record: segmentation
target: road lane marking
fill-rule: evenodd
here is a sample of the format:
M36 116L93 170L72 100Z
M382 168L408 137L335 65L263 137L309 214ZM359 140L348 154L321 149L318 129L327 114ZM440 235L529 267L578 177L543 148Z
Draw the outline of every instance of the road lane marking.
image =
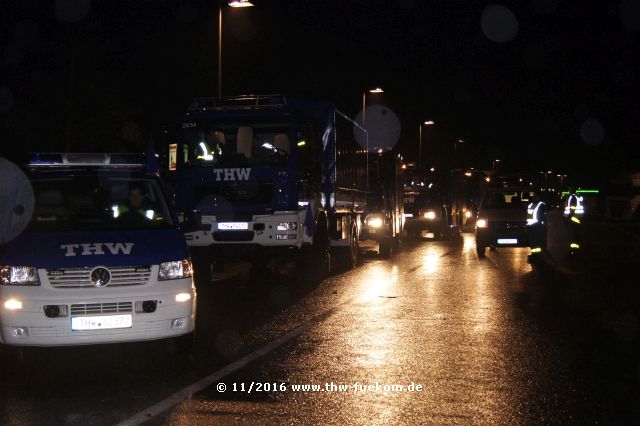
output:
M348 300L317 316L311 319L276 339L262 346L253 352L248 354L175 393L167 398L143 410L119 423L117 426L126 426L139 425L161 415L173 407L189 399L196 393L215 383L225 377L245 367L252 362L271 352L307 331L328 317L340 307L352 300Z

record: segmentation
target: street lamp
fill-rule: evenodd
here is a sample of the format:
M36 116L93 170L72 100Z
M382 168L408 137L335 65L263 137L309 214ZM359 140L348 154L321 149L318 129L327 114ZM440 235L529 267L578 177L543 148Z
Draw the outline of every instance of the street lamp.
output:
M493 163L492 168L494 171L496 168L496 163L498 163L502 160L498 159L494 159L492 165Z
M458 140L454 142L454 157L453 168L455 168L457 163L457 145L460 144L464 143L465 141L461 139L458 139Z
M418 165L421 166L422 158L422 126L424 125L428 126L435 125L435 122L431 120L427 120L422 123L419 124L419 158Z
M362 123L363 127L364 127L366 120L366 91L363 91L362 98ZM379 94L384 93L384 90L380 87L376 87L369 90L367 91L370 93L375 94Z
M366 185L368 191L369 189L369 138L368 129L366 129L366 91L363 91L362 96L362 126L366 131L365 135L366 139ZM380 87L376 87L367 91L373 94L379 94L384 93L384 90Z
M218 26L218 71L217 88L218 96L221 97L222 95L222 1L219 1ZM227 2L228 6L236 8L243 8L255 6L248 0L232 0Z

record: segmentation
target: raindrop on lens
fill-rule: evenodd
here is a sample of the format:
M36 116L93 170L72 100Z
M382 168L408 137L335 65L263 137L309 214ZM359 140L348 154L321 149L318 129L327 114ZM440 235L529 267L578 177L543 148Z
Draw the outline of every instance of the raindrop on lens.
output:
M7 112L13 107L13 95L10 89L4 86L0 86L0 114Z
M353 132L356 140L361 147L366 149L368 145L369 151L372 152L382 148L384 152L390 150L395 146L399 139L401 131L401 124L400 120L393 110L383 105L377 104L366 106L365 117L365 127L369 133L368 138L368 143L366 135L358 126L353 125ZM363 115L361 111L354 120L359 124L363 123Z
M57 0L55 7L55 16L61 21L71 23L77 22L85 18L88 14L91 7L91 0Z
M603 141L605 132L604 127L601 122L593 118L589 118L582 123L580 130L580 135L583 142L589 145L600 145Z
M486 7L481 16L481 28L486 37L495 42L506 42L511 40L517 35L518 29L518 22L511 10L501 5L494 4Z
M241 337L237 332L228 330L229 331L222 331L215 339L215 346L218 352L224 356L231 357L237 354L240 350L242 346L242 341Z
M622 0L620 4L620 19L623 25L627 30L632 31L636 31L640 30L640 3L636 0Z

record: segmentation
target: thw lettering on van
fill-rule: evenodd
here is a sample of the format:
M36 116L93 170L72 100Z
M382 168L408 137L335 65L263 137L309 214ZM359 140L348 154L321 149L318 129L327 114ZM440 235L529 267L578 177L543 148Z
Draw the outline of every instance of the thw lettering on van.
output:
M212 169L215 176L216 181L236 181L249 180L251 168L222 168L220 169Z
M78 254L82 256L103 255L107 252L113 255L123 254L126 255L130 255L133 247L135 243L103 243L89 243L67 244L60 245L60 249L64 251L65 258L66 257L76 256Z

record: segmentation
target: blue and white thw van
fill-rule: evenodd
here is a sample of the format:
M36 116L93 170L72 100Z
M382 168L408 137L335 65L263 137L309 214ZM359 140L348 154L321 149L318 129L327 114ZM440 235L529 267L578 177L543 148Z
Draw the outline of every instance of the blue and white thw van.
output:
M27 229L16 238L0 247L0 344L19 346L55 346L97 344L165 339L171 338L181 344L191 341L195 323L196 293L192 277L192 267L187 248L175 213L158 176L147 171L143 155L135 157L129 154L39 154L28 166L28 174L35 198L34 210Z

